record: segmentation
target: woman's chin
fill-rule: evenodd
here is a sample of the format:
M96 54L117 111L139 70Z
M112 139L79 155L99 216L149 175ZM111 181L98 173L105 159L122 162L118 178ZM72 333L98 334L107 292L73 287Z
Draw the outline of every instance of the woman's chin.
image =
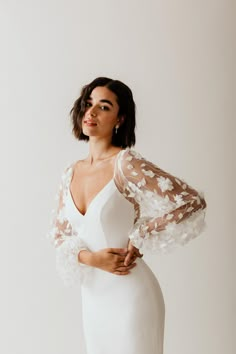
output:
M87 136L97 136L98 135L97 132L94 131L96 130L89 128L86 127L86 128L82 130L84 135Z

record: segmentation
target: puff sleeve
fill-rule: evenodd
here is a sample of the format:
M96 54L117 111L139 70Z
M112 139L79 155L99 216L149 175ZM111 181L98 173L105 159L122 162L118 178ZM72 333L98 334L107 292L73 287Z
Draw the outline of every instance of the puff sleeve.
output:
M56 208L52 210L52 214L50 220L50 229L46 235L50 242L55 248L56 252L56 268L59 275L62 278L64 285L69 286L82 281L91 267L80 262L78 257L80 250L89 250L80 238L77 232L73 228L67 217L65 203L68 191L73 164L72 164L64 171L61 177L61 181L55 198L57 204Z
M185 244L200 234L206 228L205 215L206 202L202 193L198 192L187 184L183 179L178 178L163 170L144 158L134 150L130 149L126 149L122 153L116 163L115 174L115 181L118 189L124 196L128 200L133 203L136 213L134 224L129 233L129 237L132 244L140 250L143 254L147 251L154 253L166 253L176 248L176 246Z

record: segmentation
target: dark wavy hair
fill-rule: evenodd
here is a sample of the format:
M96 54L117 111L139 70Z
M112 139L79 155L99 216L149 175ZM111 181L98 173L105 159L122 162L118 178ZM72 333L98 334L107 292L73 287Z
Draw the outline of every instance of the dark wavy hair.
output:
M82 119L85 113L86 106L86 102L94 88L101 86L106 87L116 95L119 108L118 116L124 116L124 121L120 126L116 134L114 129L112 139L112 145L124 148L129 147L135 145L135 133L136 121L135 114L136 108L131 89L121 81L105 77L98 77L90 83L86 85L82 88L80 97L75 101L73 107L70 112L70 114L72 125L72 131L75 137L79 140L83 140L88 141L89 137L83 134L82 127Z

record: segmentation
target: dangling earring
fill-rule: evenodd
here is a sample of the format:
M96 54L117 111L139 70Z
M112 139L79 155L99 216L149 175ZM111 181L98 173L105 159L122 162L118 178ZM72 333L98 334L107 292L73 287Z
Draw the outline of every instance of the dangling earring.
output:
M119 127L119 125L116 125L115 128L115 133L116 135Z

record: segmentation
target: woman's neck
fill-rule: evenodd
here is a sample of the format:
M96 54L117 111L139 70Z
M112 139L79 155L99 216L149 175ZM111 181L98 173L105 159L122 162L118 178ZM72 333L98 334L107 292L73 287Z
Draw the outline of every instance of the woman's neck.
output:
M100 161L108 159L118 153L121 149L120 147L117 147L111 144L112 143L107 141L101 140L93 139L92 140L90 136L89 145L89 154L86 160L91 165L96 163Z

